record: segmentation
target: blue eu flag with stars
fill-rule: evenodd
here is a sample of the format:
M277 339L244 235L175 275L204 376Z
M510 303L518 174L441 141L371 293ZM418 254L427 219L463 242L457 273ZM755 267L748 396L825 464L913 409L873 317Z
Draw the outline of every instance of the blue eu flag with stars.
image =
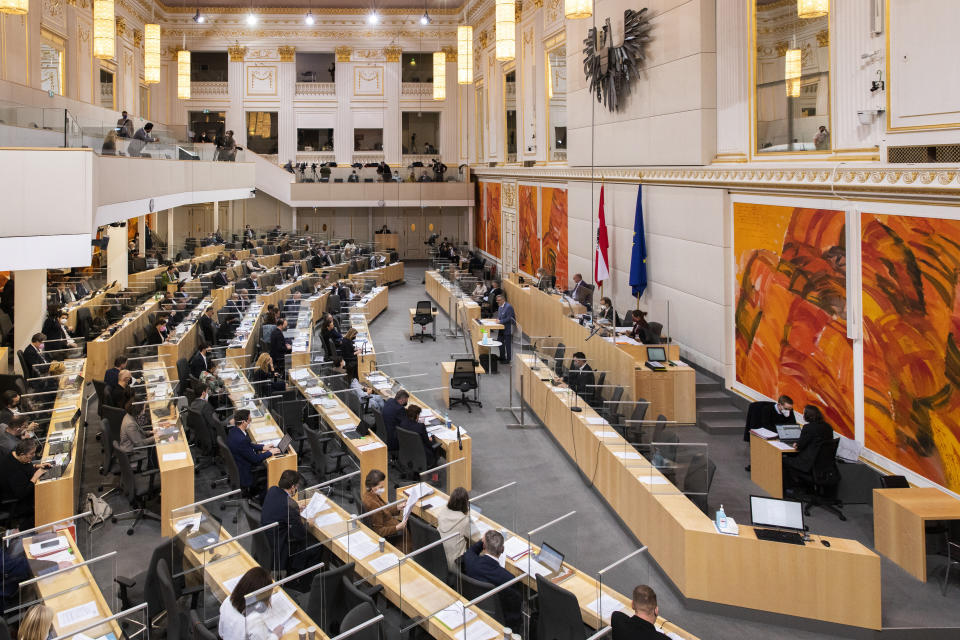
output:
M637 195L634 230L629 284L631 286L633 295L639 298L644 292L647 286L647 278L646 255L642 206L642 185L639 185Z

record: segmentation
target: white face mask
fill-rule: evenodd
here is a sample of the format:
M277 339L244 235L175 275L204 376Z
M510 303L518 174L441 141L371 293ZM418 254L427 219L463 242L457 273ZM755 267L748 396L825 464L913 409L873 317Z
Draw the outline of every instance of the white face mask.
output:
M385 489L384 487L380 487L375 489L375 493L379 495L383 495L385 491Z
M60 321L60 323L62 326L66 326L67 324L67 320L66 318L62 318Z
M792 414L792 410L786 408L779 405L777 405L779 412L785 417L790 417Z

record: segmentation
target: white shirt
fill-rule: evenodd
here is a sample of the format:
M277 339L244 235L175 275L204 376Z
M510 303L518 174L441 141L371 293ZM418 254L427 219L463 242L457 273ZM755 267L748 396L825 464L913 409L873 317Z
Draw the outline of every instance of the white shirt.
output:
M255 612L247 616L237 611L231 602L229 596L221 603L218 633L222 640L280 640L277 636L267 629L260 614Z

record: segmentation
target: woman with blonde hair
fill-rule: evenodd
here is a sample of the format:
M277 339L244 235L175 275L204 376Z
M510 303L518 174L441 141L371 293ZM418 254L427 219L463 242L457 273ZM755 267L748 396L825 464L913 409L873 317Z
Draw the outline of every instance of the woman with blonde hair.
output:
M285 385L279 374L276 370L271 356L266 352L262 352L256 362L256 369L252 372L251 381L257 393L258 397L266 397L271 395L276 391L284 391Z
M40 604L33 606L29 609L20 625L18 632L17 640L46 640L50 634L53 624L54 610L50 607Z

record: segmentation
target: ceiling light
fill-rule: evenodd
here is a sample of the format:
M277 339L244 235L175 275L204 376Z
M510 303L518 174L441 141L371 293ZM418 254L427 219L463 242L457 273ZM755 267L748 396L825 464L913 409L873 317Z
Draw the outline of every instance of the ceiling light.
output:
M308 11L308 12L305 18L305 22L307 25L311 25L311 26L315 24L315 19L313 15L312 16L312 11Z
M250 14L247 14L246 21L247 25L252 26L256 25L258 20L256 15L252 13L248 13Z
M201 24L205 23L205 17L200 13L199 8L198 8L192 20L196 23Z
M427 25L432 23L432 19L429 15L427 11L425 11L423 15L420 18L420 24L423 25Z
M379 23L380 18L376 11L371 11L368 15L367 20L368 24L374 25Z

